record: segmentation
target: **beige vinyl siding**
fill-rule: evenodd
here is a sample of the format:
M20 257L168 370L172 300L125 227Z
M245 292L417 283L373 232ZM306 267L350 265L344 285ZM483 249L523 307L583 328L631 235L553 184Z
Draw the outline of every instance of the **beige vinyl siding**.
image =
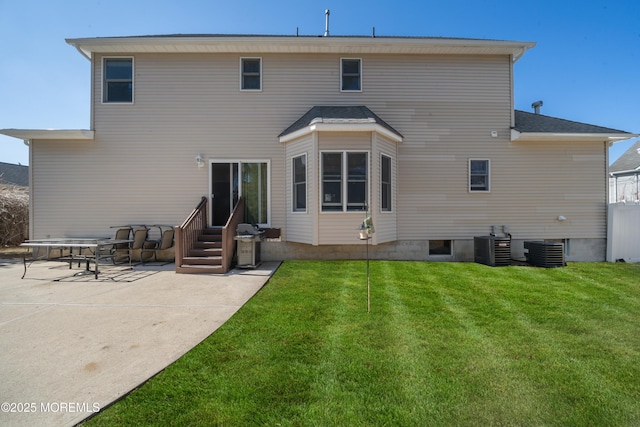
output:
M374 244L389 242L397 240L397 163L396 159L397 155L397 143L391 141L383 136L375 134L373 140L372 173L372 207L371 212L374 223L375 231L372 239ZM387 212L381 211L382 204L381 197L381 157L383 154L391 159L391 174L392 198L391 202L392 210Z
M94 55L92 128L96 132L94 141L83 142L37 141L33 143L34 237L65 235L102 235L112 233L108 226L123 223L181 223L198 201L209 192L209 170L196 167L195 156L200 153L205 159L255 159L270 161L271 226L283 228L284 235L300 241L309 222L290 215L288 147L278 141L278 135L314 105L365 105L405 136L397 147L378 138L379 150L398 153L393 165L395 194L392 214L375 212L377 242L393 239L393 222L399 239L417 240L466 238L487 233L491 224L509 224L514 235L522 238L571 237L604 237L604 148L602 144L521 144L509 142L511 115L511 59L507 56L362 55L362 92L340 93L340 54L243 54L125 54L134 58L134 104L102 104L102 55ZM319 212L318 198L307 205L318 215L313 218L319 244L353 244L363 213L332 214ZM307 153L316 170L310 181L319 195L317 150L366 149L370 154L370 163L379 167L379 152L371 148L371 134L321 134L319 145ZM467 167L469 158L491 159L491 193L469 194ZM239 91L239 57L262 57L262 92ZM380 191L374 173L370 185L372 197ZM562 224L554 220L558 214L570 219ZM499 133L497 139L490 136L493 129Z
M423 170L409 177L399 177L399 196L410 209L402 209L399 220L400 228L399 239L409 239L420 233L419 228L427 228L426 233L433 239L463 239L475 235L487 235L491 225L508 225L515 239L571 238L605 238L605 177L604 144L600 143L507 143L505 147L497 142L493 147L488 143L483 151L474 150L446 155L411 157L400 156L399 163L405 167L399 172ZM469 193L468 188L468 158L487 158L491 160L491 191L487 193ZM562 222L556 221L559 214L567 217L569 221Z
M296 141L286 144L286 212L286 225L283 238L289 241L301 243L315 244L316 240L317 204L317 199L313 190L316 186L317 176L314 165L317 157L314 148L314 135L309 135ZM292 159L303 154L306 155L307 162L306 167L306 185L307 193L306 202L307 208L306 212L294 212L292 208L293 198L292 173Z

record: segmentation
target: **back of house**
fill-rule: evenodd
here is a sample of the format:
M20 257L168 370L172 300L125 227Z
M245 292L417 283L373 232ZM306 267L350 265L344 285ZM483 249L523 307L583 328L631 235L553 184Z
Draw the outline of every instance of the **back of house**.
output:
M568 261L604 260L606 251L607 153L610 142L634 137L630 133L514 110L513 65L535 43L525 42L417 37L324 37L201 35L152 36L74 39L66 40L90 61L92 77L90 130L51 131L3 130L7 134L29 141L31 153L31 237L109 235L113 224L181 224L203 196L208 203L207 227L223 227L239 199L244 201L244 222L279 231L262 243L262 260L363 258L366 243L372 258L391 259L471 261L474 257L474 236L502 233L511 236L513 257L523 257L525 240L556 240L564 242ZM366 216L375 227L370 240L359 240L359 229Z

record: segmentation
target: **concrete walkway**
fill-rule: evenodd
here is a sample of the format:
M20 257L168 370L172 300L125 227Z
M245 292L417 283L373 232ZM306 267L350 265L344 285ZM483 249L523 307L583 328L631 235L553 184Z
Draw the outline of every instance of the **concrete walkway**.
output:
M97 281L92 275L75 277L67 264L55 262L37 262L30 267L24 280L20 279L23 269L21 261L0 260L0 426L55 426L74 425L130 391L172 363L212 333L263 287L279 263L265 263L257 270L235 270L224 276L175 274L172 266L137 266L130 270L117 266L106 266Z

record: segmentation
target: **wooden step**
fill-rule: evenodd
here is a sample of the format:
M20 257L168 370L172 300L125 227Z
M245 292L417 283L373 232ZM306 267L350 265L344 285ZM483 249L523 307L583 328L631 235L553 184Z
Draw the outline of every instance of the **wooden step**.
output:
M206 241L213 241L222 240L222 230L220 229L202 229L199 235L199 240Z
M220 235L216 235L200 234L198 237L197 242L221 242L222 240L222 236Z
M184 265L176 268L176 272L183 274L224 274L225 272L221 265Z
M222 247L207 247L205 248L194 248L189 251L189 257L222 257Z
M184 267L184 265L222 265L222 256L210 256L204 257L192 256L184 257L182 262Z
M195 242L194 243L194 248L205 249L222 248L222 242L220 241L197 241Z
M218 229L203 229L201 230L200 230L199 234L203 236L222 236L222 230Z

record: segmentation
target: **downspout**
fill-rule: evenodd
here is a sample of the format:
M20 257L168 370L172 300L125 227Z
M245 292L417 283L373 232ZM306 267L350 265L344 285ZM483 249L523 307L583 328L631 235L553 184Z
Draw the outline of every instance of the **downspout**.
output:
M605 199L604 210L606 233L605 231L604 260L608 262L608 255L611 237L609 209L609 153L609 149L610 145L609 141L604 141L603 145L604 149L605 173Z
M24 140L24 144L29 147L29 239L34 239L34 202L34 187L33 172L34 168L33 157L33 145L31 140Z
M605 163L605 169L606 185L605 190L606 188L606 203L608 204L610 200L610 190L609 179L610 175L609 170L609 149L610 145L608 141L604 141Z
M95 131L95 96L96 90L94 90L94 83L96 79L96 71L95 62L90 58L90 83L89 81L90 86L89 91L90 89L90 129ZM101 84L101 89L100 93L102 93L102 81Z
M510 58L510 77L509 75L510 81L510 102L511 108L510 129L513 129L515 126L515 117L514 94L514 65L516 60L512 55Z

